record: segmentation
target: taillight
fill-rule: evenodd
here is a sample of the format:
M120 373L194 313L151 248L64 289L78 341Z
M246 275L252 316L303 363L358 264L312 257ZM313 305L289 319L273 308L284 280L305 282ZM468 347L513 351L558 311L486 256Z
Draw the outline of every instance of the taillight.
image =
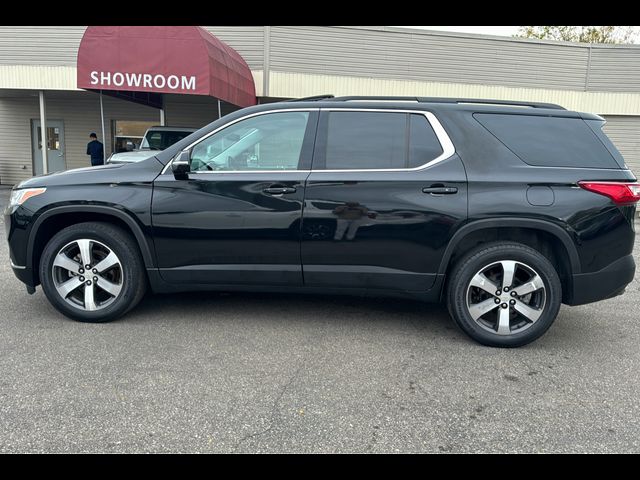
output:
M586 181L579 181L578 185L582 188L592 192L607 196L613 200L616 204L621 205L632 204L640 201L640 183L634 183L610 182Z

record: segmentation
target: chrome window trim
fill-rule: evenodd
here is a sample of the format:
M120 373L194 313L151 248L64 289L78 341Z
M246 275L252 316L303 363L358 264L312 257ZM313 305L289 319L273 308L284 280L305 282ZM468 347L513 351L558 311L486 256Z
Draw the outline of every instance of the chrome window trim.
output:
M189 175L210 174L245 174L268 173L310 173L312 170L287 170L284 169L280 170L249 170L227 171L197 171L189 172Z
M243 116L216 129L186 147L167 163L160 174L165 174L172 164L174 159L183 151L188 150L218 132L234 124L249 118L261 115L284 112L307 111L305 112L340 111L421 114L425 116L433 129L440 144L444 152L437 157L420 166L411 168L377 169L342 169L280 170L256 170L222 171L200 171L190 172L190 174L224 174L289 173L350 173L373 172L403 172L420 171L436 164L454 155L456 151L453 143L438 119L432 112L423 110L368 108L332 108L297 108L261 111Z

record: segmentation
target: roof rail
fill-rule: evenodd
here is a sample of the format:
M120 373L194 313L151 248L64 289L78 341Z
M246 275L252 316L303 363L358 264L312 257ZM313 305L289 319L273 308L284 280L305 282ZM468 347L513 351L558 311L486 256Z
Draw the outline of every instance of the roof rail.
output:
M340 97L331 98L331 101L410 101L422 103L445 103L468 104L478 104L501 105L516 106L552 109L567 110L563 107L556 104L537 102L528 102L501 100L482 99L460 98L436 97L422 97L400 96L344 96Z
M319 95L300 98L285 100L283 101L288 102L292 102L311 101L317 101L329 99L333 99L334 98L334 94L325 94L323 95Z

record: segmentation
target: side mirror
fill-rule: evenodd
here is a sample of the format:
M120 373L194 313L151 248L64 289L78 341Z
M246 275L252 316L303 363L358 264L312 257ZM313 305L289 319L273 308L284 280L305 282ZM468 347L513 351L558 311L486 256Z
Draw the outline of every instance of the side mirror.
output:
M180 153L172 162L172 169L174 176L177 180L184 180L188 179L188 174L190 171L190 166L191 160L190 155L190 151L186 150Z

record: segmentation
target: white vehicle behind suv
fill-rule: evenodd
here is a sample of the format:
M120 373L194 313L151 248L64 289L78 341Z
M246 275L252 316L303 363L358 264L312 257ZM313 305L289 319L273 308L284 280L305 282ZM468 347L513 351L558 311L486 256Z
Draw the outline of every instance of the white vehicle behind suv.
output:
M196 128L177 127L155 126L148 129L145 134L141 144L140 149L112 154L108 159L106 163L129 163L141 161L154 155L153 151L160 151L165 149L186 137L197 130Z

